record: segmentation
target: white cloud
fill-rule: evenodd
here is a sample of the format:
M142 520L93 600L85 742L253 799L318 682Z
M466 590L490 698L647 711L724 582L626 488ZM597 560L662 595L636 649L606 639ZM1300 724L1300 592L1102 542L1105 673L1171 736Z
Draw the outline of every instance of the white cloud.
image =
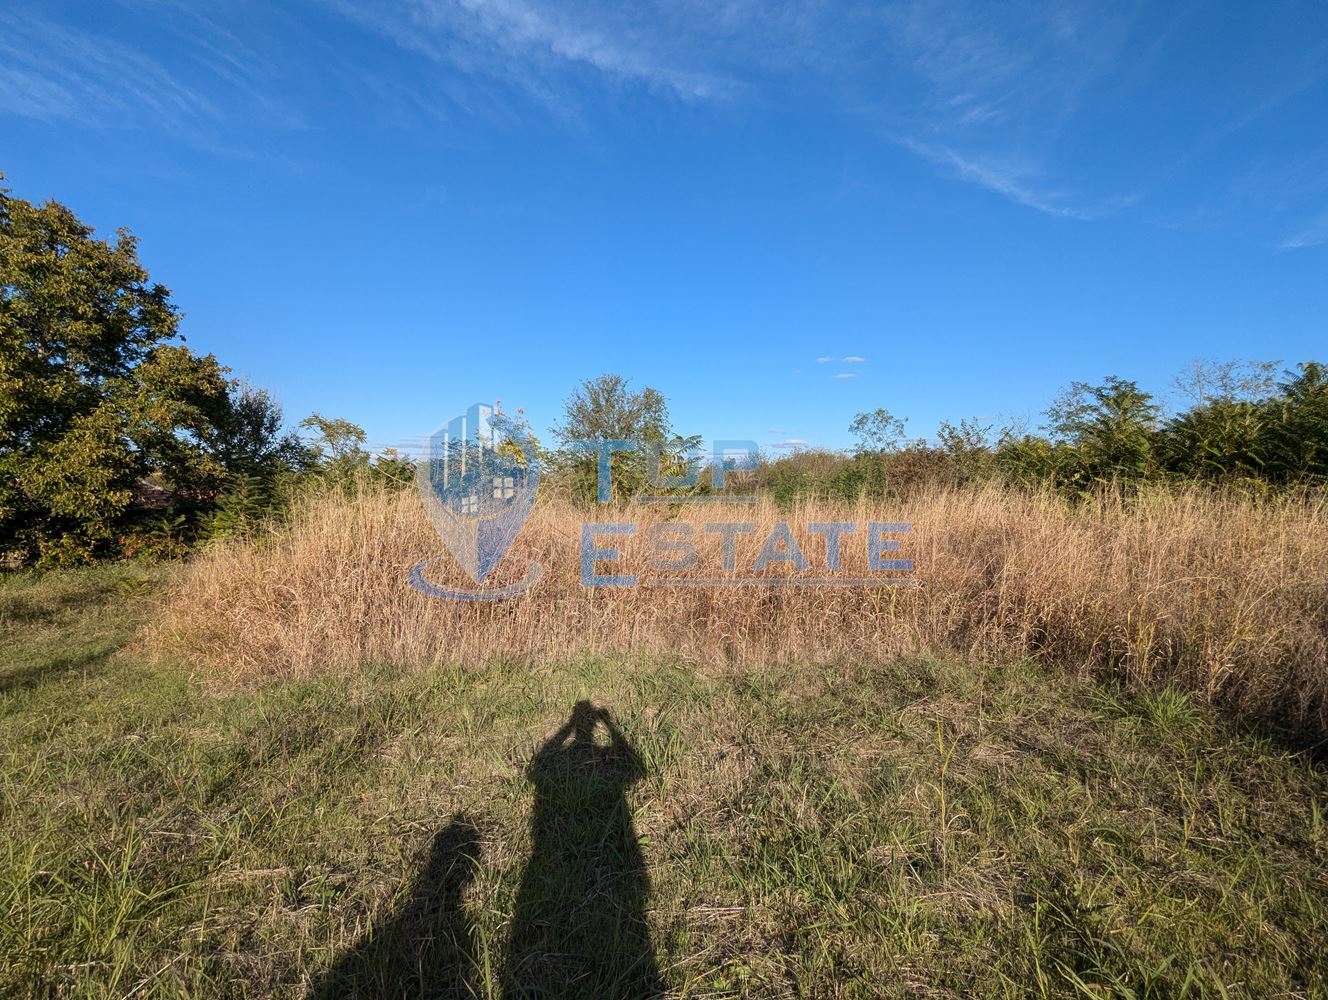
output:
M157 62L131 47L94 33L60 25L32 11L0 12L0 57L7 65L0 69L0 111L47 120L65 118L97 124L113 115L131 123L153 120L173 124L199 116L214 117L218 111L210 100L175 78Z
M833 378L840 380L857 378L857 374L852 372L842 372L834 375Z
M865 363L867 359L866 358L854 355L842 357L841 361L844 363Z
M1087 221L1094 216L1091 212L1064 204L1064 195L1054 191L1040 190L1035 180L1037 170L1028 164L984 162L965 158L948 147L929 144L901 137L899 144L936 164L950 168L953 174L960 179L983 187L1016 203L1050 215Z
M1102 214L1119 199L1100 199L1103 208L1082 209L1080 194L1067 192L1052 166L1064 126L1074 118L1089 84L1117 68L1137 8L1104 0L1074 0L1054 5L1019 3L996 5L974 0L920 0L914 3L890 6L884 16L891 52L907 70L901 76L916 87L912 98L887 117L887 131L902 147L948 171L955 179L981 186L1020 205L1059 217L1086 218Z
M1328 244L1328 212L1307 226L1281 242L1279 248L1284 251L1302 249Z
M0 67L0 109L25 117L40 119L53 119L78 116L79 102L66 87L42 75L13 66Z
M281 14L269 35L258 31L257 47L184 0L124 0L123 25L112 35L121 18L56 18L57 4L0 10L0 111L46 120L66 120L93 127L168 129L211 152L240 157L275 156L270 149L241 149L220 135L224 125L306 130L310 123L294 103L300 97L290 77L306 78L308 68L282 48L292 29ZM335 54L324 50L317 68L346 81L355 76Z
M807 447L809 443L805 440L797 438L788 438L788 439L772 443L770 447L778 449L794 449Z
M836 360L833 356L821 356L816 358L816 362L819 364L824 364L832 362Z
M556 106L562 102L557 75L566 70L592 70L608 80L635 82L691 101L725 96L735 90L735 81L721 74L690 65L688 39L670 37L657 9L595 4L583 1L555 2L548 0L409 0L405 3L382 0L330 0L339 12L407 49L464 72L483 74L513 83L545 103Z
M44 120L217 131L220 124L308 128L304 114L354 108L382 122L412 126L465 116L509 125L522 117L525 101L580 125L613 94L646 94L676 102L743 101L744 109L777 112L792 89L811 110L851 118L947 177L1046 215L1090 221L1126 210L1145 192L1186 181L1190 163L1293 102L1304 102L1324 78L1326 43L1308 37L1302 46L1285 44L1309 0L1272 12L1265 19L1273 27L1219 79L1180 56L1196 30L1224 26L1223 18L1194 3L1164 13L1130 0L1065 0L1051 5L1025 0L895 0L885 3L795 4L785 0L653 0L620 5L601 0L314 0L292 13L288 5L177 0L118 0L115 18L61 17L66 5L14 0L0 10L0 112ZM1277 215L1260 210L1258 219L1291 219L1275 244L1289 250L1322 244L1327 223L1296 226L1322 208L1322 155L1310 158L1311 190L1288 193L1266 179L1321 138L1303 128L1280 144L1248 142L1261 187L1283 191ZM1174 142L1142 140L1149 98L1175 103L1173 93L1213 93L1176 124ZM1200 217L1231 204L1221 185L1186 185ZM367 50L380 39L395 49L385 61ZM1213 31L1212 52L1222 56L1224 42ZM208 137L213 149L234 144Z

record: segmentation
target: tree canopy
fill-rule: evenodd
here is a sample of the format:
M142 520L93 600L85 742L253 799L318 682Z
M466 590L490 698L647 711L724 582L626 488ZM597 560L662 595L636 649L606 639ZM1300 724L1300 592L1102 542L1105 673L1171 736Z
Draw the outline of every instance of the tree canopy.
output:
M279 436L280 412L267 396L234 383L214 356L193 354L178 333L179 314L166 287L153 281L139 259L136 238L125 228L106 241L55 200L33 205L0 187L0 549L25 560L73 561L113 548L135 512L136 499L149 487L169 494L178 509L199 508L214 500L233 473L259 470L292 458L292 442Z
M633 392L627 379L617 374L606 374L583 382L565 402L562 422L554 430L556 437L565 445L596 439L608 439L659 442L668 437L670 428L667 400L658 390L649 387Z

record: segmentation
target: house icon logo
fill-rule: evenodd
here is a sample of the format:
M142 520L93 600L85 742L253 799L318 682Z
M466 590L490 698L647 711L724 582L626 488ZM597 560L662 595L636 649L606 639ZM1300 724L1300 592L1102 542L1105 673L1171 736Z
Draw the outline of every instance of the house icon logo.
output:
M531 560L523 581L503 587L482 586L514 542L531 510L540 479L539 452L529 434L496 408L478 403L440 427L428 440L427 449L417 468L417 483L425 510L449 553L477 586L469 591L442 587L427 581L424 571L442 557L424 560L411 569L409 585L430 596L461 600L500 600L514 597L536 584L544 568Z

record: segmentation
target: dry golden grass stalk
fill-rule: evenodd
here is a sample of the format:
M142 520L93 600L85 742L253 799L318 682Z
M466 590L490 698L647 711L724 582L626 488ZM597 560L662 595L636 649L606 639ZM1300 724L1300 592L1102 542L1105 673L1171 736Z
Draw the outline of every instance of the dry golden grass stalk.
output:
M1328 732L1328 518L1322 501L1255 504L1202 492L1169 491L1071 506L1054 496L990 487L970 491L938 490L900 501L837 505L813 502L785 511L774 506L582 509L557 503L538 504L491 585L516 581L530 558L546 567L542 581L519 599L468 604L425 597L405 585L410 566L442 549L414 493L365 488L353 500L330 494L307 500L292 523L259 539L219 543L194 560L148 639L157 651L190 659L222 685L296 676L369 662L428 665L498 658L529 662L591 654L665 655L746 667L950 652L993 661L1030 656L1148 684L1172 683L1251 716ZM745 575L771 524L787 520L820 572L825 544L802 527L813 521L909 521L915 526L900 555L916 560L917 588L781 587L586 589L580 583L579 548L581 523L632 520L643 526L671 517L694 524L737 518L758 526L739 546L738 575ZM844 537L840 575L866 576L866 548L860 535ZM645 539L603 539L625 549L622 569L646 566ZM719 538L702 541L699 574L718 574ZM473 586L445 557L434 583Z

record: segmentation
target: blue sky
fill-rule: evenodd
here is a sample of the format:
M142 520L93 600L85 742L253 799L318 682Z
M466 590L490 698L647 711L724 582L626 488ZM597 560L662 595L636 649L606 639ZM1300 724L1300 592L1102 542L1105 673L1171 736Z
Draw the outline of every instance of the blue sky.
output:
M0 168L19 197L58 197L103 232L129 225L154 276L174 290L189 342L279 395L292 422L313 410L361 422L377 446L409 444L473 401L499 398L546 428L577 380L611 370L666 392L679 430L716 437L845 446L852 414L881 405L909 418L909 433L930 436L942 417L1032 420L1065 383L1119 373L1159 392L1193 358L1328 359L1328 5L1321 3L770 3L748 0L601 3L582 0L102 0L96 3L10 1L0 12Z

